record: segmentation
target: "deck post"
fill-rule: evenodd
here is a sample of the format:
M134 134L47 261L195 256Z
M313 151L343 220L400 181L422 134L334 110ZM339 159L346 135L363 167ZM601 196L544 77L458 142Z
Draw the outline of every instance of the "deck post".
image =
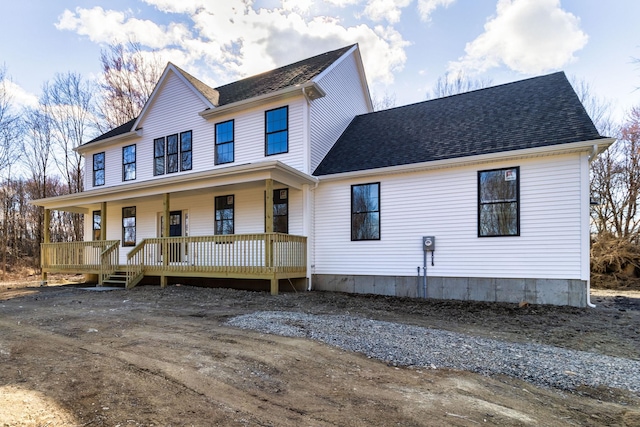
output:
M50 209L44 209L43 228L43 243L47 244L50 243ZM45 271L43 267L47 262L46 258L48 255L46 251L42 249L41 245L41 267L42 271L41 286L47 285L47 281L48 277L47 271Z
M164 217L162 234L163 240L162 246L163 254L163 272L161 276L161 287L164 288L168 286L168 278L166 275L167 269L169 265L169 260L170 258L169 253L168 238L170 234L170 194L166 192L163 196L163 219Z
M273 238L273 179L265 179L265 234L266 232L265 241L265 263L267 268L271 269L273 275L270 282L271 295L277 295L279 290L278 287L278 281L273 260L274 258L273 249L274 251Z
M107 240L107 203L102 201L101 206L101 239L99 240Z

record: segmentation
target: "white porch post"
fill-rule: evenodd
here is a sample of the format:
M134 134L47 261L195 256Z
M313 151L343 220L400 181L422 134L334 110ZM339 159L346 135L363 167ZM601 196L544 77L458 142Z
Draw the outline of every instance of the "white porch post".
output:
M47 244L50 243L50 209L44 209L43 230L43 243ZM47 281L48 277L47 273L43 268L46 263L47 265L46 258L48 255L47 251L43 250L41 246L41 263L42 275L41 286L47 285Z

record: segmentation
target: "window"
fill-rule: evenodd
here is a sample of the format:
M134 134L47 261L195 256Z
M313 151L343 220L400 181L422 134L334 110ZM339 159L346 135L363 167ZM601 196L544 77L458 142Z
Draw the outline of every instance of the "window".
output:
M219 164L230 163L234 161L234 120L228 121L216 124L215 129L215 144L216 148L215 157L215 164Z
M102 211L98 210L97 211L93 211L93 241L97 241L101 240L101 212Z
M166 137L167 145L166 149L167 153L167 173L173 173L178 172L178 134L174 134Z
M192 131L186 131L179 134L175 134L160 138L154 139L154 175L162 175L166 173L175 173L179 171L192 170Z
M351 241L366 240L380 240L380 183L369 183L371 184L351 185Z
M131 145L129 146L123 147L123 181L136 180L136 145Z
M165 173L165 138L163 137L154 139L154 175L161 175Z
M219 235L226 234L234 234L234 195L228 195L226 196L220 196L215 198L215 234Z
M136 242L136 207L122 207L123 240L123 246L135 246Z
M180 171L192 170L192 131L188 131L180 133L180 150L181 154Z
M265 116L266 149L266 156L288 152L288 107L282 107L277 109L266 111Z
M105 153L98 153L93 155L93 186L101 186L105 184Z
M284 233L288 233L288 189L278 189L273 191L273 232Z
M519 222L519 167L482 171L478 171L478 237L503 236L516 236L520 235Z

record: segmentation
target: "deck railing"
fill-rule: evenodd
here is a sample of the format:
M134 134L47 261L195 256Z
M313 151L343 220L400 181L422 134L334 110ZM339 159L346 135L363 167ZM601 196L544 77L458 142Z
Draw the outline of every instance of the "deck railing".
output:
M262 276L274 274L306 274L306 237L279 233L263 233L205 236L157 238L143 239L127 256L127 286L134 286L143 275L183 275L241 277Z
M118 255L119 240L109 240L107 241L73 242L57 243L45 243L41 245L41 261L43 271L50 272L85 272L99 274L111 274L110 270L115 270L118 264L119 254Z

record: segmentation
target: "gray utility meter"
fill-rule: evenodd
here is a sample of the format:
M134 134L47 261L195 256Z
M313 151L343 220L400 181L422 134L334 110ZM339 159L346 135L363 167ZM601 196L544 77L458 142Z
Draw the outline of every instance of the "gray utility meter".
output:
M435 236L423 236L423 249L425 252L430 251L435 251Z

